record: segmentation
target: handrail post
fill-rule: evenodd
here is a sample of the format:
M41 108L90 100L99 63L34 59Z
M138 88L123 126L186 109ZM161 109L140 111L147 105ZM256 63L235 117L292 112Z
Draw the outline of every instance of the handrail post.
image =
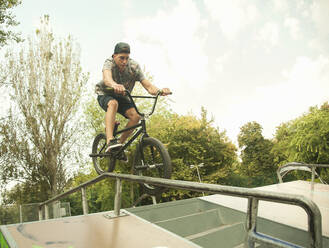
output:
M315 173L315 167L313 164L312 169L312 175L311 186L311 190L314 191L314 187Z
M19 207L19 211L20 221L21 224L23 221L22 210L22 206L20 203Z
M259 201L254 197L249 197L248 200L247 216L246 221L247 234L246 238L245 247L248 248L254 248L255 246L255 242L250 238L250 234L256 232L257 222L258 205Z
M116 190L114 206L114 212L115 216L119 216L120 215L121 201L122 185L121 180L118 178L116 178Z
M49 218L49 208L47 204L43 207L45 208L45 220L48 220Z
M42 208L40 207L39 206L38 213L39 217L39 221L42 220L43 220L42 212Z
M323 182L321 179L320 175L317 175L316 172L316 168L329 168L329 164L309 164L293 162L289 162L291 163L288 163L279 167L276 172L279 180L279 183L283 183L282 179L285 174L290 171L297 168L288 169L285 171L287 171L283 176L280 174L283 169L290 167L296 167L300 166L301 167L305 167L309 168L312 175L311 184L311 188L312 192L314 190L315 178L316 175L318 176L322 184Z
M53 209L52 207L53 216L54 220L56 218L60 218L60 201L54 201L52 205Z
M156 197L155 196L151 196L153 204L154 205L158 204L157 203L156 201Z
M279 171L280 169L280 167L279 167L276 172L277 174L278 180L279 178L279 183L283 183L282 177Z
M88 211L88 206L86 193L86 189L87 188L83 187L81 189L82 196L82 200L83 214L86 215L87 215L89 210Z

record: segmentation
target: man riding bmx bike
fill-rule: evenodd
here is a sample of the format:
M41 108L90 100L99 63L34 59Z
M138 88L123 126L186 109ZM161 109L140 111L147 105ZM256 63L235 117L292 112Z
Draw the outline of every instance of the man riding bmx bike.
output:
M98 95L97 99L99 104L106 113L105 116L105 122L107 143L106 152L113 150L119 149L129 136L133 130L126 131L121 136L119 141L113 137L113 133L115 122L115 116L117 112L119 113L129 120L126 127L129 127L135 125L140 121L140 117L128 98L124 96L125 90L132 91L137 81L141 83L144 88L152 95L156 95L160 90L147 79L145 77L138 63L130 58L130 46L126 43L121 42L116 44L112 58L106 59L106 60L103 66L103 80L96 85L96 94ZM171 94L170 88L163 88L161 91L163 96ZM106 87L110 87L113 88L115 94L106 94ZM127 162L127 156L123 153L120 159Z

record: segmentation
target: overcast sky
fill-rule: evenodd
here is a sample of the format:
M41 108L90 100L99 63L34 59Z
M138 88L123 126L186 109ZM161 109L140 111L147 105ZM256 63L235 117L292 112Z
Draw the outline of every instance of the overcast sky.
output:
M101 71L104 60L112 55L114 45L121 40L131 44L131 57L137 61L153 75L157 86L171 88L174 93L172 107L177 113L184 114L190 111L198 115L202 105L214 116L216 124L221 130L225 129L234 143L241 126L250 121L257 121L264 127L264 136L271 138L275 132L275 127L306 112L310 106L321 104L329 99L329 0L301 0L248 0L225 1L217 0L137 0L112 1L108 0L23 0L21 5L14 10L17 20L21 22L18 28L25 36L33 34L42 15L49 14L54 33L58 36L65 37L70 33L81 46L83 70L91 72L88 90L102 77Z

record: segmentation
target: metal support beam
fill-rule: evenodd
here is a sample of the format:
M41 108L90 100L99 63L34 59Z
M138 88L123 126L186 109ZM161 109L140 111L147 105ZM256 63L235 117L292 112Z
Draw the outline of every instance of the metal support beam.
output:
M89 211L88 206L87 198L86 193L86 187L82 187L81 190L82 196L82 200L83 214L86 215L87 215Z
M259 203L258 199L257 199L253 197L249 197L248 199L248 203L247 214L246 223L247 235L245 245L246 248L253 248L255 247L255 243L254 241L250 239L251 234L256 232L257 223L258 203Z
M19 205L19 211L20 219L20 223L24 222L23 221L22 210L22 205Z
M281 175L279 171L279 168L276 172L277 174L278 180L279 178L279 183L283 183L283 180Z
M39 207L38 211L39 219L39 220L43 220L42 212L42 208Z
M295 162L291 162L289 163L288 163L279 167L276 172L279 180L279 183L283 183L283 179L282 179L289 171L298 170L307 171L312 173L311 188L312 192L314 190L315 178L315 176L318 176L319 180L323 183L324 183L319 175L316 173L315 168L329 168L329 164L310 164Z
M53 218L60 218L60 201L55 201L52 205Z
M49 218L49 209L48 205L45 205L45 220L48 220Z
M156 201L156 197L155 196L151 196L153 204L154 205L158 204L157 203Z
M312 175L311 186L311 190L314 191L314 187L315 173L315 168L316 167L312 166Z
M116 178L116 191L114 205L114 212L115 216L119 216L120 215L121 201L122 185L121 180L118 178Z
M151 197L152 199L153 205L156 205L157 204L156 199L156 197L145 193L139 197L133 204L132 207L136 207L142 200L148 197Z

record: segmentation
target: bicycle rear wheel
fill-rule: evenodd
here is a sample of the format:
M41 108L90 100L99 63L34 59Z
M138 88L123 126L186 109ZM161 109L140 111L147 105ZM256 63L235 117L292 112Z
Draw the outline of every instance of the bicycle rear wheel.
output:
M150 177L167 178L167 179L171 177L172 169L171 160L168 152L164 146L160 141L152 137L148 137L143 139L141 143L137 146L134 163L134 173L138 175L148 176ZM162 193L165 189L165 188L144 183L141 185L145 192L150 195L156 195Z
M92 158L94 167L96 171L98 174L102 174L106 172L111 172L114 170L116 159L112 156L108 155L105 153L106 145L106 134L102 133L96 136L93 142L92 149L92 153L100 155L101 156L94 157Z

